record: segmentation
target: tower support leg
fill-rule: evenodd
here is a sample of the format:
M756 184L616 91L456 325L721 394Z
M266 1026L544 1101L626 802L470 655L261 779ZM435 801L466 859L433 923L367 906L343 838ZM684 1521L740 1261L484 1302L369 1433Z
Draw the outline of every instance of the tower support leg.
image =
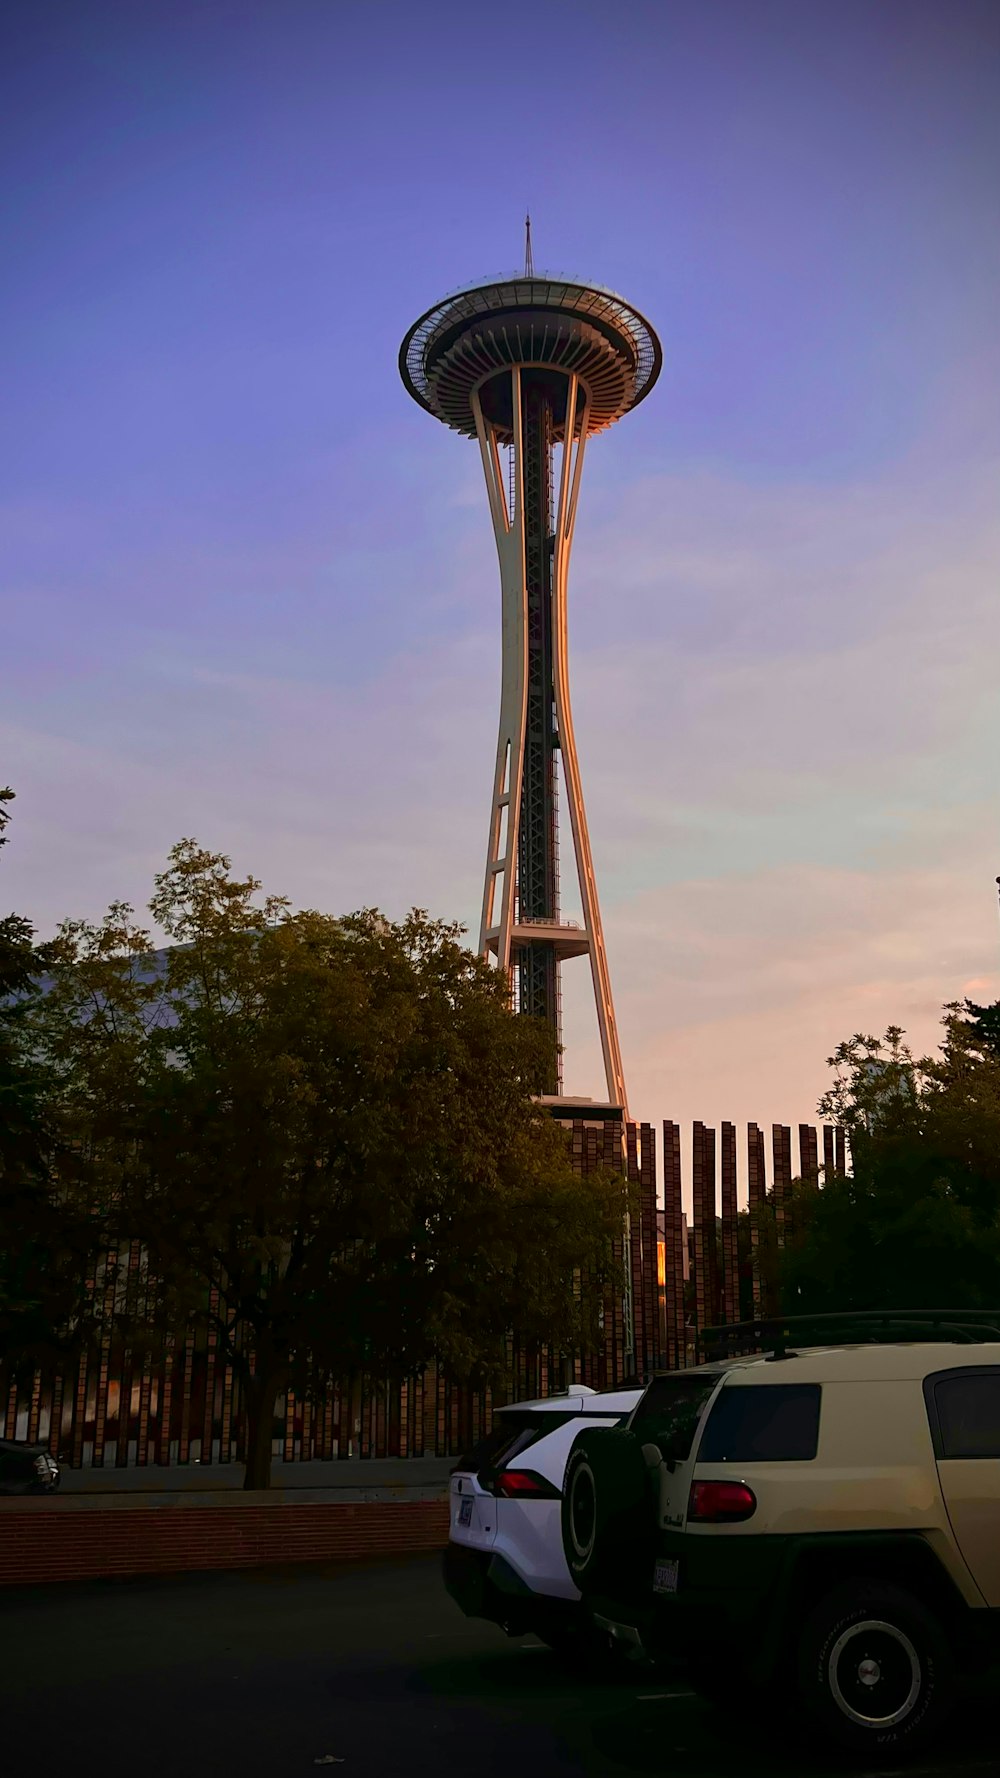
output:
M559 965L566 956L587 954L590 960L608 1098L627 1117L626 1090L572 720L568 668L567 583L587 429L586 392L578 376L568 375L559 492L553 513L553 433L555 424L550 377L533 375L534 366L514 366L510 374L514 464L509 498L505 486L496 427L485 418L477 392L472 400L499 558L501 578L503 657L500 718L480 933L480 950L516 979L519 1010L545 1018L560 1041ZM583 930L560 924L555 776L556 751L561 756L583 915Z

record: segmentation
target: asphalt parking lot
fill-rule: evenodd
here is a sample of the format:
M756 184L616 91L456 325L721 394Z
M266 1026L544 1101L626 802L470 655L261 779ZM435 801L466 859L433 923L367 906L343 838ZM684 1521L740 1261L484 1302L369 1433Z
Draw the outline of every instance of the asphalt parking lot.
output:
M464 1774L472 1778L599 1778L603 1775L668 1772L675 1778L833 1778L860 1770L791 1738L772 1713L714 1712L689 1692L682 1675L658 1676L638 1667L605 1676L575 1673L534 1640L509 1641L489 1626L465 1621L441 1588L437 1555L368 1564L74 1584L0 1591L0 1747L5 1771L71 1771L87 1778L203 1778L299 1778L323 1766L353 1778ZM967 1711L946 1745L904 1769L919 1778L966 1778L1000 1772L995 1688L988 1688Z

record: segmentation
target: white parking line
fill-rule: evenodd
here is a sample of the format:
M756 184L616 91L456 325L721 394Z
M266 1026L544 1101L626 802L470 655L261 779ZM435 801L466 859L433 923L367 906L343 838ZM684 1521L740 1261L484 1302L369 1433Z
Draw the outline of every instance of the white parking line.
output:
M643 1694L637 1695L637 1701L657 1701L669 1699L697 1697L699 1694L692 1690L675 1690L653 1694Z

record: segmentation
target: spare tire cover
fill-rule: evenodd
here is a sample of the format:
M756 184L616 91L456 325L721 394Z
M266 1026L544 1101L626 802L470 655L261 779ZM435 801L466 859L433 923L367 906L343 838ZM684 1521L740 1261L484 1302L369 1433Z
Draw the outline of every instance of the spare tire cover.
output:
M563 1548L571 1577L581 1593L603 1592L624 1598L637 1590L643 1577L650 1578L655 1526L654 1503L649 1471L637 1438L624 1428L591 1426L581 1431L572 1447L565 1474L562 1505Z

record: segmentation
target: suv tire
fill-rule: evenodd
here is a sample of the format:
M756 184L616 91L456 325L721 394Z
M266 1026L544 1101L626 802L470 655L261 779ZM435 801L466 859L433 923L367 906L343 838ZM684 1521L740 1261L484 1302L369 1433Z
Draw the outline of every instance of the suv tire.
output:
M859 1577L828 1594L808 1619L799 1642L799 1685L801 1700L814 1725L849 1749L870 1755L921 1747L945 1721L954 1699L955 1673L941 1624L918 1598L884 1581Z
M628 1598L651 1572L654 1538L654 1515L648 1468L636 1438L625 1428L589 1427L579 1434L570 1455L563 1484L562 1521L564 1551L571 1577L581 1593L612 1592L619 1598Z

